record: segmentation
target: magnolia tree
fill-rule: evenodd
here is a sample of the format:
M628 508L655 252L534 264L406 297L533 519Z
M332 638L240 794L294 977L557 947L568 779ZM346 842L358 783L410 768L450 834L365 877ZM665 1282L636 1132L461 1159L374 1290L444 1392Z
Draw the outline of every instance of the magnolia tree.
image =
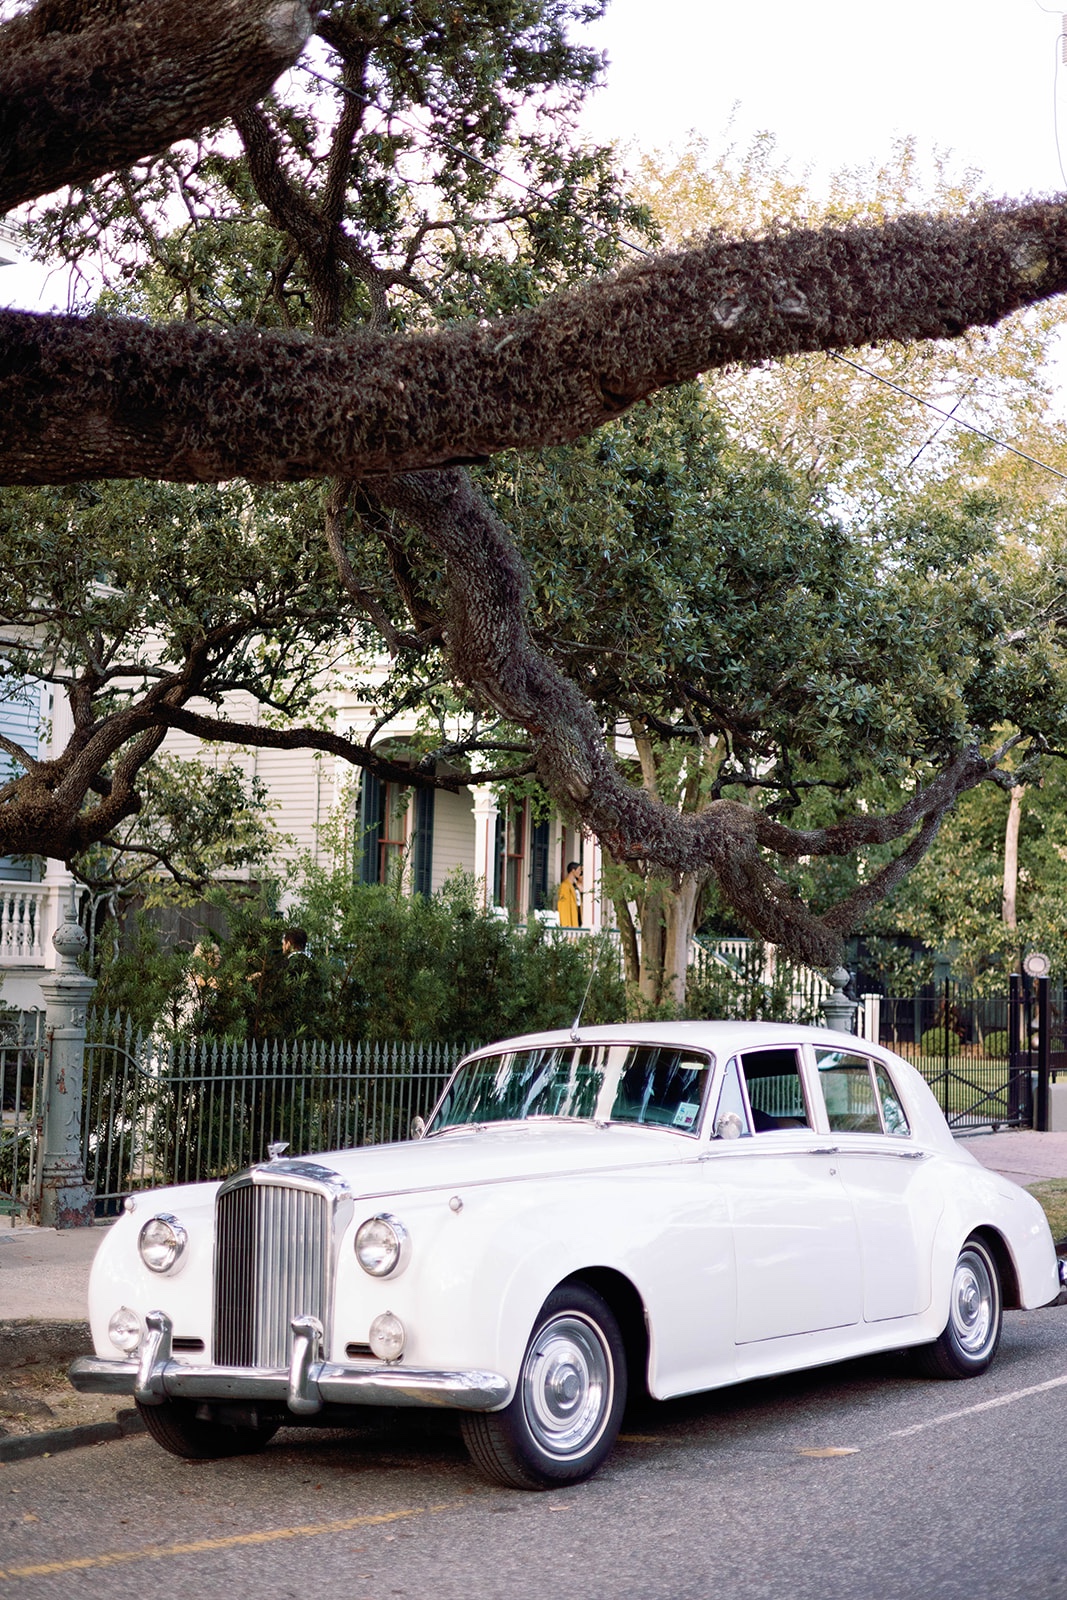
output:
M554 0L384 9L335 0L316 13L274 0L44 0L0 28L0 204L10 208L76 185L51 208L41 236L71 255L109 234L128 287L88 317L0 313L0 484L52 487L98 479L204 484L322 482L322 531L345 595L396 652L437 646L464 696L525 733L536 774L558 805L598 836L617 863L638 862L669 877L707 873L748 926L807 962L833 964L844 934L920 859L957 796L996 773L1001 756L966 735L896 810L860 810L819 827L792 828L755 803L724 797L688 814L627 780L602 732L602 718L529 625L525 566L514 537L465 469L504 450L531 451L580 439L660 390L718 367L761 363L799 352L952 337L1067 290L1067 216L1056 202L978 207L962 216L909 216L874 224L774 228L641 258L605 274L596 241L620 215L602 164L558 135L599 66L566 39L567 23L598 8ZM138 775L165 730L188 715L189 688L173 681L122 727L97 706L55 761L39 763L8 742L19 771L4 788L1 849L64 855L64 839L104 833L139 806ZM895 847L885 865L817 915L791 889L782 865L876 845ZM239 233L244 256L232 282L207 292L197 256L210 239L218 261ZM330 86L268 88L300 55ZM510 160L525 182L506 206L494 170ZM597 228L577 231L578 195L600 212ZM467 243L473 229L488 243L476 262ZM150 260L140 278L131 239Z

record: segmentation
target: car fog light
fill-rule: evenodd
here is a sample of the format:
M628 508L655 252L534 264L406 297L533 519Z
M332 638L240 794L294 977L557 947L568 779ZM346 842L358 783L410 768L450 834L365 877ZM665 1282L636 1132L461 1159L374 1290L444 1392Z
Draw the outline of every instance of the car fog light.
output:
M126 1353L132 1353L138 1349L142 1335L142 1324L137 1314L128 1307L122 1306L109 1319L108 1332L111 1342L120 1350Z
M369 1330L368 1341L373 1352L379 1359L388 1362L399 1360L403 1352L406 1338L404 1327L399 1318L390 1312L385 1312L374 1319Z
M163 1214L152 1218L144 1224L139 1234L138 1247L143 1263L154 1273L165 1273L171 1271L177 1266L186 1249L187 1233L174 1216Z
M410 1253L409 1237L403 1225L393 1216L382 1214L368 1219L361 1224L355 1236L354 1247L359 1264L369 1275L383 1277L403 1269Z

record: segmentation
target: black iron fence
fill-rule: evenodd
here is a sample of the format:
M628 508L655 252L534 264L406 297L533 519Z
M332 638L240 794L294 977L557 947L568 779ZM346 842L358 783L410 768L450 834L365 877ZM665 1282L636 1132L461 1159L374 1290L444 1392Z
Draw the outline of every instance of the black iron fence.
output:
M454 1045L399 1043L337 1043L303 1039L260 1041L166 1039L137 1032L121 1017L91 1017L84 1080L85 1111L82 1152L87 1180L96 1193L101 1215L117 1210L122 1197L135 1189L224 1177L266 1157L270 1143L286 1143L292 1155L406 1138L413 1118L430 1111L464 1047Z
M34 1216L39 1197L39 1168L45 1056L44 1013L9 1012L0 1017L0 1216Z
M987 1127L1048 1126L1048 1080L1057 1058L1056 1042L1063 1036L1064 998L1061 987L1052 988L1047 979L1031 980L1013 975L1004 992L984 996L951 979L931 990L906 998L878 997L879 1041L911 1061L926 1077L951 1127L958 1130Z
M464 1048L433 1043L337 1043L307 1040L244 1041L170 1038L136 1031L126 1019L96 1013L90 1020L84 1075L83 1162L102 1214L112 1213L131 1189L220 1178L266 1157L270 1143L287 1143L293 1154L342 1148L406 1137L414 1117L428 1113ZM1049 1084L1067 1070L1064 993L1047 981L1013 978L1009 992L984 997L951 980L932 992L906 997L869 997L861 1013L862 1030L907 1058L924 1074L954 1130L1048 1124ZM43 1015L0 1021L0 1210L33 1217L38 1192L47 1043ZM789 991L783 981L773 1009L800 1021L817 1020L817 995ZM738 994L726 995L718 1015L750 1015L754 975L739 965L732 975ZM773 979L759 971L760 997Z

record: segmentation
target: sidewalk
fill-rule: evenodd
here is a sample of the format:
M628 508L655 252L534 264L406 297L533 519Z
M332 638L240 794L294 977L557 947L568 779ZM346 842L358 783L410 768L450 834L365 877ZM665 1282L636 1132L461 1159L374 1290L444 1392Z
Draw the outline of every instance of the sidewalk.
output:
M1051 1179L1067 1179L1067 1132L1044 1133L1015 1129L973 1136L957 1141L985 1165L1005 1175L1023 1187Z
M100 1224L93 1227L61 1230L26 1226L0 1226L0 1326L11 1321L86 1322L88 1284L91 1261L109 1224Z

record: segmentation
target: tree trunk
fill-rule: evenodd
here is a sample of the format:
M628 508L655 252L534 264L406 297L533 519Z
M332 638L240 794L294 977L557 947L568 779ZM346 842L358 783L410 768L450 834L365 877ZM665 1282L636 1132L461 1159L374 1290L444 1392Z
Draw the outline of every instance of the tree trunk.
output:
M125 3L64 4L61 0L10 20L0 28L0 214L67 183L80 184L166 150L176 139L193 138L207 126L260 99L300 53L312 29L312 11L300 0L137 0Z
M1010 805L1005 830L1002 907L1002 919L1006 926L1012 929L1017 928L1018 844L1022 801L1025 790L1024 785L1013 786L1010 795Z
M0 483L61 484L99 476L214 483L240 476L262 483L337 476L351 478L474 461L506 448L535 449L585 436L658 389L734 363L748 366L803 351L957 336L1067 289L1067 212L1058 204L1033 202L976 210L963 217L903 217L875 227L776 230L761 239L711 239L686 253L658 256L513 315L398 336L359 331L335 339L254 327L225 331L179 322L155 326L131 318L42 316L0 311Z
M640 960L639 941L629 902L621 895L613 895L612 898L620 940L623 963L624 979L627 985L637 989L640 983Z
M668 897L664 945L662 997L675 1005L681 1011L685 1010L689 950L694 930L704 876L699 874L685 873Z
M656 880L649 880L646 884L640 907L640 965L639 988L642 998L651 1005L658 1006L663 997L666 922L669 912L669 891L666 885Z

